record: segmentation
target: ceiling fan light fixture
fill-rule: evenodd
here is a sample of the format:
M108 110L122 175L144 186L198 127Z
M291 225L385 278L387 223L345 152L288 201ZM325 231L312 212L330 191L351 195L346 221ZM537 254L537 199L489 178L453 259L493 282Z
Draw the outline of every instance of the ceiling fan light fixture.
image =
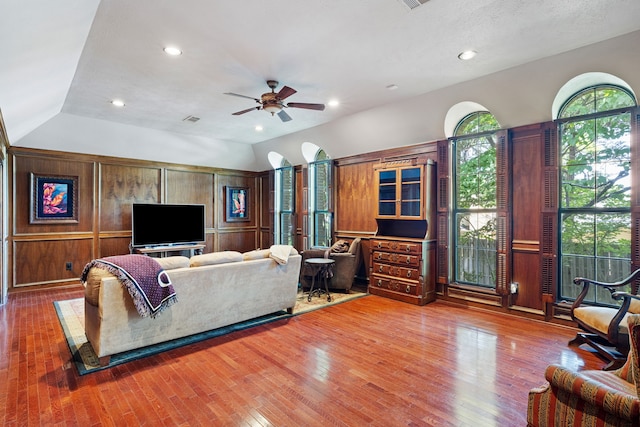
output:
M264 105L263 109L268 112L272 115L276 114L276 113L280 112L281 108L282 108L280 105L276 104L266 104L268 105Z

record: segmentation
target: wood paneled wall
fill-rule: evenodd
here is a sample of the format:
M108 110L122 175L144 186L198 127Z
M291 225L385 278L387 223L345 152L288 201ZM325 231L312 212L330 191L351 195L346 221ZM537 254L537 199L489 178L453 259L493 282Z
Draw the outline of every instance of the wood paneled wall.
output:
M10 165L10 255L9 281L11 288L76 283L84 265L93 258L128 253L131 234L131 205L138 202L197 203L206 205L207 251L230 250L244 251L268 247L273 243L273 171L254 173L140 161L28 149L10 148L9 153ZM506 273L502 293L510 281L519 283L517 294L500 295L494 291L448 283L446 271L438 281L438 297L465 304L476 305L548 319L553 316L553 289L545 275L545 257L553 257L555 249L544 238L547 177L547 161L552 124L544 123L507 130L505 142L508 146L506 168L504 202L507 210L503 256ZM369 240L376 234L376 196L374 164L420 156L433 160L440 171L437 141L334 160L334 239L362 237L364 267L361 271L363 278L368 271ZM29 173L78 176L79 215L77 224L29 224L30 197ZM250 221L228 223L225 219L225 190L227 186L249 188ZM296 248L303 249L306 168L298 166L295 170L296 184ZM440 219L431 222L445 243L438 255L438 265L447 266L452 255L447 243L447 230L441 232ZM437 200L447 200L448 187L437 186ZM452 219L445 217L443 224L447 225ZM64 269L70 261L72 270ZM440 144L446 150L447 141Z
M543 276L543 225L545 169L545 155L552 123L543 123L511 129L502 132L503 153L501 175L502 190L500 202L503 207L503 231L500 252L504 277L497 290L467 286L449 282L448 266L452 255L449 244L448 227L452 219L447 215L435 225L440 238L444 242L442 250L438 252L438 265L444 266L443 276L438 280L438 297L464 304L482 306L493 310L508 311L525 316L564 322L562 318L552 319L554 310L549 310L550 300ZM435 160L438 171L447 174L446 165L449 143L445 141L440 141L441 153L438 157L438 141L420 144L340 159L335 159L335 238L363 237L364 262L368 264L369 240L376 232L376 194L373 165L379 162L396 160L420 155ZM449 208L449 186L438 186L435 196ZM519 283L518 293L509 294L511 282ZM444 161L445 165L438 165L438 161Z
M511 135L512 157L512 281L519 284L518 293L512 296L512 302L513 308L524 307L543 313L544 307L541 296L540 245L542 185L542 167L541 130L540 126L532 126L514 130Z
M78 282L84 265L94 258L128 253L131 236L131 207L133 203L196 203L205 205L206 252L226 250L248 251L269 243L270 223L262 208L264 197L270 195L270 175L247 172L169 164L69 153L17 148L9 149L10 169L9 196L10 218L10 260L9 277L10 289L32 286L59 286ZM78 222L69 224L31 224L29 215L31 207L30 173L49 175L78 176ZM250 221L230 222L225 221L225 194L227 186L246 187L249 192ZM71 262L71 269L65 268Z

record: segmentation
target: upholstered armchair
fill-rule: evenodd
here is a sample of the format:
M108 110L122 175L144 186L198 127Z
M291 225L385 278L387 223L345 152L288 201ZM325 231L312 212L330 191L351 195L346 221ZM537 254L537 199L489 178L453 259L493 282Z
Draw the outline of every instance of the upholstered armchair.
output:
M335 261L333 268L333 275L328 281L328 285L329 289L338 290L343 290L349 294L356 274L360 266L362 260L361 249L361 238L356 238L350 243L345 246L346 252L335 252L340 246L340 241L335 244L330 248L310 249L302 252L303 261L303 265L301 269L300 280L303 289L306 290L311 287L311 270L305 267L304 261L309 258L329 258Z
M634 298L623 298L623 292L629 285L633 294L637 294L640 283L640 268L625 279L618 282L608 283L582 278L573 279L576 285L582 285L582 290L571 307L571 317L584 332L579 332L569 345L578 345L585 343L591 346L609 363L604 369L606 370L619 368L625 361L629 346L629 339L627 325L627 317L631 314L640 314L640 301ZM622 300L620 307L609 307L584 304L585 297L598 288L605 289L611 293L614 299Z
M630 350L625 363L620 369L613 371L592 370L576 371L557 365L550 365L545 372L546 384L529 392L528 398L527 425L531 427L547 427L556 426L560 427L583 426L640 426L640 401L639 397L640 369L638 362L638 354L640 342L640 315L627 315L627 327L630 332Z

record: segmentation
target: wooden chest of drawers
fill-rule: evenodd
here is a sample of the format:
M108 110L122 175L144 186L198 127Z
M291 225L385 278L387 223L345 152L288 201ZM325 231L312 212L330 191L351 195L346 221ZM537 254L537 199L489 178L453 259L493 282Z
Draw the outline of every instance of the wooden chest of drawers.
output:
M406 238L377 236L371 240L370 251L370 274L369 293L419 305L423 305L435 300L435 241Z

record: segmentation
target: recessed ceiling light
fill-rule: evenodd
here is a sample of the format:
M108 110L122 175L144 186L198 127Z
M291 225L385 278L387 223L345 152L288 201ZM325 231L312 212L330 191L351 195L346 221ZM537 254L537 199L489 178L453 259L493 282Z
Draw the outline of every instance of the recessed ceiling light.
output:
M255 131L259 132L263 131L263 126L259 125L256 125L255 127Z
M333 99L328 101L328 106L332 107L336 107L340 105L340 103L337 99Z
M386 86L386 89L391 90L397 90L398 88L399 87L395 84L390 84Z
M163 49L165 53L166 53L171 56L178 56L182 54L182 52L179 48L171 46L168 46Z
M124 107L125 105L125 104L122 100L116 99L115 99L111 101L112 105L116 106L117 107Z
M466 50L468 51L464 51L459 54L458 57L461 60L469 60L475 57L477 53L476 51L470 50Z

